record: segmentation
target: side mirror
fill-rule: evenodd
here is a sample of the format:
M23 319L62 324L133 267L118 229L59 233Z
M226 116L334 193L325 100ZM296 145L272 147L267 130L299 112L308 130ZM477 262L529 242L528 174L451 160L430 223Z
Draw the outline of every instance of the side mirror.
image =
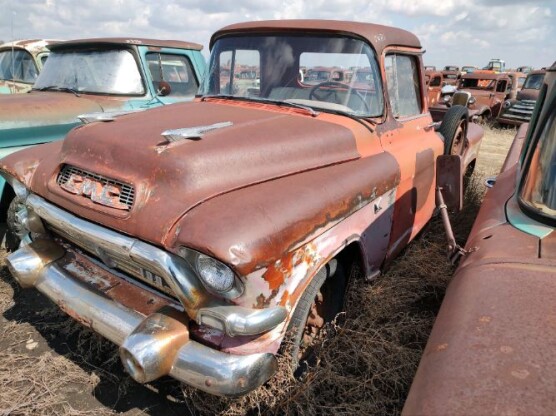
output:
M440 155L436 161L436 184L437 188L440 188L444 201L449 211L459 212L463 207L463 172L462 159L460 155Z
M157 95L163 97L169 95L171 92L171 87L169 83L165 81L160 81L158 84L158 86Z

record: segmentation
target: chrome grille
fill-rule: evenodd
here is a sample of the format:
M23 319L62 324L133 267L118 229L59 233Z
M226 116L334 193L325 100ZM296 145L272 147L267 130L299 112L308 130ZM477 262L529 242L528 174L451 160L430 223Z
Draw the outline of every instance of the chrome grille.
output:
M57 177L57 184L61 186L69 181L72 175L76 175L96 181L104 185L112 185L116 186L120 189L119 202L131 208L133 204L135 196L135 191L133 186L117 180L108 178L104 176L100 175L66 164L62 168Z
M100 261L109 269L115 269L152 287L174 298L176 295L162 277L158 276L153 270L148 270L138 265L125 255L118 253L107 253L103 252L91 242L75 236L51 224L47 224L47 228L53 233L64 241L82 250Z

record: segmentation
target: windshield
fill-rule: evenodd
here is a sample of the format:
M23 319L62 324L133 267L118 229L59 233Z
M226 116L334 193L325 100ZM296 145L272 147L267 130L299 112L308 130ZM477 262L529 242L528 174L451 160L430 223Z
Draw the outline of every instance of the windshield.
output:
M34 83L38 74L38 70L31 54L24 50L13 49L15 50L5 50L0 52L0 80L12 80L30 84Z
M543 83L544 78L544 74L533 74L528 76L523 87L523 89L534 89L539 90L541 87Z
M360 40L346 37L320 36L298 36L274 34L244 37L227 37L217 40L212 50L208 75L201 84L200 93L206 96L221 96L256 101L272 101L285 104L302 105L319 110L344 113L357 116L370 117L381 116L383 109L383 96L381 87L380 74L374 53L368 44ZM364 80L353 76L354 71L365 68ZM257 76L245 76L246 73Z
M521 191L521 201L538 214L556 221L556 116L556 112L553 111L549 121L544 128L533 152L527 171L524 176Z
M470 89L489 90L493 89L496 84L496 80L492 79L476 79L462 78L460 82L460 89Z
M51 53L34 86L35 89L47 88L51 87L72 89L78 92L106 94L131 95L144 95L144 88L137 64L131 52L127 50L85 50L83 51L56 51Z

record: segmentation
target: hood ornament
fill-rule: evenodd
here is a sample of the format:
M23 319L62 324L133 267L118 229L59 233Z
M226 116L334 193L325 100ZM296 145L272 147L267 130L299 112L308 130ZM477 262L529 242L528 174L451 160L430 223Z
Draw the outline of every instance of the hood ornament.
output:
M172 143L177 142L183 140L193 140L195 141L200 140L205 133L218 129L228 127L233 125L233 123L229 121L217 123L210 125L181 128L179 129L166 130L160 134L166 139L167 143Z

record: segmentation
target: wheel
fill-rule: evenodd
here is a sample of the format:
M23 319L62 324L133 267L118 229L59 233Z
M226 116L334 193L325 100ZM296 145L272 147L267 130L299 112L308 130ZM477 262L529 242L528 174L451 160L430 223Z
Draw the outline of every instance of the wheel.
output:
M468 121L468 111L466 107L457 105L451 107L445 115L440 126L439 131L445 139L444 154L449 155L462 155L465 148L465 143Z
M287 331L292 335L292 368L297 375L301 374L311 362L314 357L313 348L316 344L320 333L325 324L332 321L338 313L342 311L347 280L343 268L336 260L332 260L318 272L303 293L296 307Z
M23 207L23 201L24 200L17 196L13 198L8 207L7 214L7 226L5 238L5 246L6 250L10 252L14 251L18 249L21 241L21 237L25 232L22 226L17 219L16 215L19 210Z
M371 112L369 103L367 102L365 98L358 90L353 88L347 84L335 81L326 81L312 87L309 92L309 99L315 98L319 101L327 101L333 91L328 91L327 96L320 96L315 92L324 87L337 87L346 89L350 95L353 95L359 98L362 102L367 113ZM337 104L343 104L341 103L336 101ZM355 92L355 95L350 93Z

